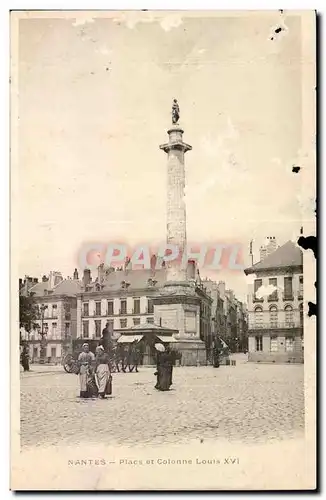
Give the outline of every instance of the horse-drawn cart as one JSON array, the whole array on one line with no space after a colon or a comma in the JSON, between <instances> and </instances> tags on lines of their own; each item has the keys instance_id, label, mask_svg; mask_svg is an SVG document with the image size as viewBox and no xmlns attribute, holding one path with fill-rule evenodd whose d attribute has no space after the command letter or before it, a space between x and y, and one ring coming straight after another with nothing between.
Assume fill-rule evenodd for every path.
<instances>
[{"instance_id":1,"label":"horse-drawn cart","mask_svg":"<svg viewBox=\"0 0 326 500\"><path fill-rule=\"evenodd\" d=\"M111 372L124 372L128 371L130 372L134 371L138 372L138 366L141 360L141 348L135 345L135 342L127 344L123 343L119 343L112 341L108 350L110 369ZM63 357L62 363L64 370L68 373L78 373L78 357L82 350L82 346L86 341L89 345L90 351L95 354L96 348L99 344L99 339L74 339L72 343L72 352Z\"/></svg>"}]
</instances>

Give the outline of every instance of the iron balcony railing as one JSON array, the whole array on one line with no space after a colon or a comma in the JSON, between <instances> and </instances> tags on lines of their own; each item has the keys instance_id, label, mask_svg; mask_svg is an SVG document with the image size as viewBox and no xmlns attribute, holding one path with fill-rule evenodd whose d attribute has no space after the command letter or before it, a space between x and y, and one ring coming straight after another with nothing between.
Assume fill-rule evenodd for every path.
<instances>
[{"instance_id":1,"label":"iron balcony railing","mask_svg":"<svg viewBox=\"0 0 326 500\"><path fill-rule=\"evenodd\" d=\"M250 324L249 327L250 330L254 330L273 329L298 328L303 327L303 324L302 324L298 322L288 322L284 323L276 322L270 322L268 323L262 323Z\"/></svg>"}]
</instances>

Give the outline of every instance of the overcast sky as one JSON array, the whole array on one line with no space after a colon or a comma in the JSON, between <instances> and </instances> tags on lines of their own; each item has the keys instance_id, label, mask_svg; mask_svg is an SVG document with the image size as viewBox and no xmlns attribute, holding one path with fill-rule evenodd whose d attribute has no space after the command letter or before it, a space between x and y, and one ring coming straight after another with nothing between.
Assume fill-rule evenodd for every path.
<instances>
[{"instance_id":1,"label":"overcast sky","mask_svg":"<svg viewBox=\"0 0 326 500\"><path fill-rule=\"evenodd\" d=\"M19 215L20 275L39 276L54 269L71 276L78 263L78 252L82 246L91 242L125 241L131 244L165 240L166 216L166 156L158 147L167 140L167 130L171 122L172 98L178 98L185 141L194 147L186 154L187 228L189 240L196 242L240 242L248 254L249 240L254 239L255 261L259 258L258 249L266 236L275 236L280 244L298 235L303 218L311 216L314 199L302 199L300 175L292 174L292 165L302 162L301 139L301 79L302 69L300 17L283 17L276 11L254 16L247 13L239 17L226 13L221 17L193 14L127 13L94 18L88 13L82 17L54 18L28 18L19 21ZM201 274L225 280L241 299L245 298L246 282L241 272L221 273L215 276L203 269ZM277 35L274 30L280 25L283 30Z\"/></svg>"}]
</instances>

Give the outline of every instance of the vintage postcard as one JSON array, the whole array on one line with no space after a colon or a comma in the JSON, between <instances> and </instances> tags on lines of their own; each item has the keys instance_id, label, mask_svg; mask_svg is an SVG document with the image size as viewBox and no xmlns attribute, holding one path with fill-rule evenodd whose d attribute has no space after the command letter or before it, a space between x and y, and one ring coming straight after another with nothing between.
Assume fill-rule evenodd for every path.
<instances>
[{"instance_id":1,"label":"vintage postcard","mask_svg":"<svg viewBox=\"0 0 326 500\"><path fill-rule=\"evenodd\" d=\"M315 295L316 15L315 11L12 11L11 20L11 490L315 490L316 486L316 338Z\"/></svg>"}]
</instances>

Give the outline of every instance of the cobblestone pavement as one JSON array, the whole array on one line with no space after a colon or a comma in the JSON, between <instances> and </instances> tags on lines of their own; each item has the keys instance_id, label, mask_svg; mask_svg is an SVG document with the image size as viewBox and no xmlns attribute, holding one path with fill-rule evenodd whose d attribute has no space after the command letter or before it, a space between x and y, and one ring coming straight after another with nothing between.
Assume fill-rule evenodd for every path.
<instances>
[{"instance_id":1,"label":"cobblestone pavement","mask_svg":"<svg viewBox=\"0 0 326 500\"><path fill-rule=\"evenodd\" d=\"M303 365L265 365L240 362L235 366L224 366L217 369L210 367L178 367L174 369L172 390L168 392L157 392L154 388L155 381L154 368L141 367L139 373L113 374L113 396L106 400L79 400L79 381L76 375L68 374L58 368L51 373L41 372L21 373L21 443L24 448L49 445L103 444L132 446L149 444L184 443L189 439L242 441L247 444L302 436L304 431L304 410Z\"/></svg>"}]
</instances>

